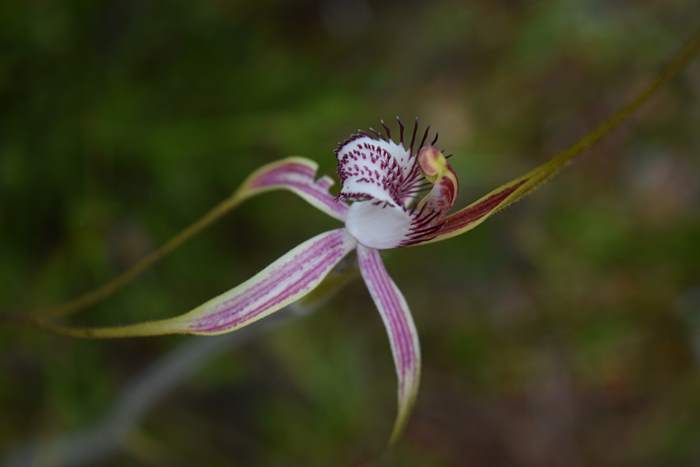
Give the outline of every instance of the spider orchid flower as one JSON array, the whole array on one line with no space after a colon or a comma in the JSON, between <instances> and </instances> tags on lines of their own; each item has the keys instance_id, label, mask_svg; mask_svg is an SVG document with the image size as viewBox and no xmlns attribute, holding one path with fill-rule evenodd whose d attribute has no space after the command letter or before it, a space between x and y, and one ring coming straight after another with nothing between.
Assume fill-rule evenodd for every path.
<instances>
[{"instance_id":1,"label":"spider orchid flower","mask_svg":"<svg viewBox=\"0 0 700 467\"><path fill-rule=\"evenodd\" d=\"M420 376L420 353L418 337L408 304L382 262L380 250L418 245L445 239L468 231L502 208L523 196L559 168L564 162L554 160L495 190L461 210L450 214L458 193L458 179L445 154L436 147L437 132L429 143L430 127L426 128L419 140L417 120L408 139L402 121L398 120L398 140L392 139L391 130L382 121L383 135L374 130L357 132L338 146L335 152L342 187L337 195L329 193L334 181L326 176L316 178L317 165L308 159L293 157L266 165L247 178L234 197L238 202L264 192L282 189L295 193L320 210L344 223L344 227L320 234L296 247L245 282L184 314L173 318L130 325L98 328L77 328L55 324L45 325L65 334L83 337L121 337L175 334L215 335L234 331L263 318L302 298L316 288L338 263L356 249L360 272L387 330L398 380L398 411L391 438L392 442L400 435L416 398Z\"/></svg>"},{"instance_id":2,"label":"spider orchid flower","mask_svg":"<svg viewBox=\"0 0 700 467\"><path fill-rule=\"evenodd\" d=\"M335 152L342 186L337 197L329 192L334 180L326 176L316 178L317 164L305 158L289 158L264 166L252 174L230 198L128 271L101 287L44 313L60 317L78 311L107 297L224 213L250 197L272 190L289 190L330 216L344 223L344 227L320 234L293 249L247 281L182 315L168 319L114 327L80 328L60 324L40 318L30 319L34 324L66 335L102 338L176 334L214 335L234 331L263 318L304 297L317 287L338 263L352 251L357 251L359 269L387 330L398 377L398 409L391 440L396 440L404 427L417 394L420 374L420 353L417 332L406 300L387 272L380 255L380 250L418 245L443 240L469 231L497 212L525 196L557 173L561 168L616 128L654 95L660 87L677 75L700 51L700 33L680 50L656 78L635 97L581 139L543 164L492 191L460 210L450 213L458 193L458 179L445 154L436 147L437 133L428 144L429 126L418 140L417 120L409 140L399 119L396 141L382 120L383 135L374 130L357 132L339 145Z\"/></svg>"}]
</instances>

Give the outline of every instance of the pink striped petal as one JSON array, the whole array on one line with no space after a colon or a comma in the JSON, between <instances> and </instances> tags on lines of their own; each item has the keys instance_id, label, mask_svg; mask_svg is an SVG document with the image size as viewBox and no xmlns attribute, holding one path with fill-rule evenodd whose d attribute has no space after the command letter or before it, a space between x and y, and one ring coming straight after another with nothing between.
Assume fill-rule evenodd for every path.
<instances>
[{"instance_id":1,"label":"pink striped petal","mask_svg":"<svg viewBox=\"0 0 700 467\"><path fill-rule=\"evenodd\" d=\"M297 157L292 157L266 165L248 177L239 190L238 195L242 200L267 191L286 189L298 195L311 204L327 214L341 221L345 219L348 207L344 202L340 201L328 191L334 182L330 177L324 176L316 180L317 164L309 159Z\"/></svg>"},{"instance_id":2,"label":"pink striped petal","mask_svg":"<svg viewBox=\"0 0 700 467\"><path fill-rule=\"evenodd\" d=\"M416 245L430 243L447 239L464 233L474 228L496 213L523 197L540 185L542 181L528 175L512 181L494 190L468 206L446 217L437 232L428 240L412 243Z\"/></svg>"},{"instance_id":3,"label":"pink striped petal","mask_svg":"<svg viewBox=\"0 0 700 467\"><path fill-rule=\"evenodd\" d=\"M518 193L517 190L524 186L528 180L520 180L498 189L490 193L476 202L461 210L449 216L440 231L438 239L448 238L462 233L471 229L499 210L517 200L515 194L519 194L519 198L528 192Z\"/></svg>"},{"instance_id":4,"label":"pink striped petal","mask_svg":"<svg viewBox=\"0 0 700 467\"><path fill-rule=\"evenodd\" d=\"M187 313L173 318L130 325L98 328L76 328L59 325L49 325L60 333L83 337L126 337L171 334L177 333L211 335L234 331L267 316L300 299L317 287L331 270L357 245L356 240L347 233L345 229L337 229L317 236L296 247L250 279L227 292L212 299Z\"/></svg>"},{"instance_id":5,"label":"pink striped petal","mask_svg":"<svg viewBox=\"0 0 700 467\"><path fill-rule=\"evenodd\" d=\"M417 332L408 306L402 294L386 271L378 251L359 244L357 249L358 253L358 260L362 276L377 307L388 333L398 378L398 411L391 437L391 442L397 440L403 430L415 401L419 385L420 373L420 352Z\"/></svg>"},{"instance_id":6,"label":"pink striped petal","mask_svg":"<svg viewBox=\"0 0 700 467\"><path fill-rule=\"evenodd\" d=\"M189 327L191 331L200 334L216 334L234 330L266 316L279 309L299 299L314 289L323 279L356 245L356 241L342 228L316 236L297 247L249 280L230 291L209 301L193 312Z\"/></svg>"}]
</instances>

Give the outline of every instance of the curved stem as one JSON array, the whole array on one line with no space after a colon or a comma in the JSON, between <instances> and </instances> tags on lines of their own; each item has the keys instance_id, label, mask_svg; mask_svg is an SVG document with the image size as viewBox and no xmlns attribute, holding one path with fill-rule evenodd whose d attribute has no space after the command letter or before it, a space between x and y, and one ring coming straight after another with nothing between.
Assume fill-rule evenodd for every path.
<instances>
[{"instance_id":1,"label":"curved stem","mask_svg":"<svg viewBox=\"0 0 700 467\"><path fill-rule=\"evenodd\" d=\"M215 206L199 219L184 229L160 247L143 258L131 267L104 284L73 299L60 304L34 310L29 313L29 320L37 322L36 317L53 318L64 317L96 304L114 294L136 278L154 264L159 261L206 228L218 220L246 199L237 192Z\"/></svg>"},{"instance_id":2,"label":"curved stem","mask_svg":"<svg viewBox=\"0 0 700 467\"><path fill-rule=\"evenodd\" d=\"M636 97L625 104L612 115L571 146L554 155L549 163L557 167L561 167L578 155L597 143L623 123L643 105L664 85L681 72L700 51L700 31L691 40L682 47L674 57L651 83L640 92ZM554 174L547 173L545 179Z\"/></svg>"}]
</instances>

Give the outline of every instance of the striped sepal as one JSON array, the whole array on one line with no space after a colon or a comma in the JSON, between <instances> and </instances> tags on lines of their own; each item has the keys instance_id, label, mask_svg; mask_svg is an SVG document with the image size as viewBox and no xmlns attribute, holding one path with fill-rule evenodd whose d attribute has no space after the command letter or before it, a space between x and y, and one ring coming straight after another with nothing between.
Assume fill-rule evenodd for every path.
<instances>
[{"instance_id":1,"label":"striped sepal","mask_svg":"<svg viewBox=\"0 0 700 467\"><path fill-rule=\"evenodd\" d=\"M358 260L361 273L386 328L388 333L398 379L398 411L391 437L391 443L398 439L407 421L416 398L420 379L420 350L417 332L406 300L387 272L378 251L360 245L358 247Z\"/></svg>"},{"instance_id":2,"label":"striped sepal","mask_svg":"<svg viewBox=\"0 0 700 467\"><path fill-rule=\"evenodd\" d=\"M296 247L250 279L229 291L210 300L187 313L173 318L123 326L92 328L76 328L48 323L41 324L60 333L81 337L99 337L108 338L173 334L190 334L213 335L234 331L267 316L300 299L317 287L331 270L355 247L356 241L343 229L337 229L317 236Z\"/></svg>"}]
</instances>

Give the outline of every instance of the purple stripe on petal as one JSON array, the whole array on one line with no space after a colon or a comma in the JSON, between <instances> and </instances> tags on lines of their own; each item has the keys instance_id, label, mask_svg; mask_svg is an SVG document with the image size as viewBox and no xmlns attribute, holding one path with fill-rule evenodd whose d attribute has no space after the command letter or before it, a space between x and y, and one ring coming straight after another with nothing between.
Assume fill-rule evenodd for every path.
<instances>
[{"instance_id":1,"label":"purple stripe on petal","mask_svg":"<svg viewBox=\"0 0 700 467\"><path fill-rule=\"evenodd\" d=\"M395 342L398 349L396 353L397 365L397 369L401 374L405 374L411 364L411 348L406 335L403 331L406 329L406 323L404 315L401 312L401 308L391 284L387 282L388 277L384 272L379 253L368 255L365 265L368 275L371 279L376 289L376 295L386 316L390 322L389 330L391 339Z\"/></svg>"},{"instance_id":2,"label":"purple stripe on petal","mask_svg":"<svg viewBox=\"0 0 700 467\"><path fill-rule=\"evenodd\" d=\"M315 266L298 280L293 282L290 286L281 292L242 316L238 317L231 322L232 325L237 326L241 323L252 319L269 308L285 301L297 294L310 284L325 275L345 254L339 253L334 253L331 255L325 255L322 261L318 261Z\"/></svg>"},{"instance_id":3,"label":"purple stripe on petal","mask_svg":"<svg viewBox=\"0 0 700 467\"><path fill-rule=\"evenodd\" d=\"M461 229L485 216L497 208L514 192L528 180L525 179L489 196L481 201L465 208L447 217L446 222L440 230L439 235L444 234L452 231Z\"/></svg>"},{"instance_id":4,"label":"purple stripe on petal","mask_svg":"<svg viewBox=\"0 0 700 467\"><path fill-rule=\"evenodd\" d=\"M291 251L246 282L226 293L211 300L192 312L189 328L191 332L204 334L225 332L239 328L265 316L302 297L315 288L340 260L355 247L356 241L342 229L338 229L318 236L309 240Z\"/></svg>"},{"instance_id":5,"label":"purple stripe on petal","mask_svg":"<svg viewBox=\"0 0 700 467\"><path fill-rule=\"evenodd\" d=\"M293 274L296 269L312 261L316 262L321 255L329 251L334 252L342 242L342 237L338 235L330 235L314 242L298 254L293 256L278 266L269 270L267 275L248 289L244 294L237 295L218 305L212 313L207 315L206 321L216 321L230 315L235 309L244 309L269 294L274 288L286 278Z\"/></svg>"},{"instance_id":6,"label":"purple stripe on petal","mask_svg":"<svg viewBox=\"0 0 700 467\"><path fill-rule=\"evenodd\" d=\"M385 307L390 310L389 314L392 322L392 331L394 338L398 341L400 350L400 362L399 369L404 375L413 368L415 362L414 358L415 354L415 350L412 345L412 337L409 329L404 311L394 288L393 283L389 283L389 279L384 270L379 254L374 254L372 260L372 266L381 286L382 292L384 296Z\"/></svg>"},{"instance_id":7,"label":"purple stripe on petal","mask_svg":"<svg viewBox=\"0 0 700 467\"><path fill-rule=\"evenodd\" d=\"M314 167L305 164L293 162L287 162L282 165L279 165L270 170L265 172L264 177L272 179L275 178L280 179L292 174L296 174L307 178L311 178L315 177L316 171Z\"/></svg>"},{"instance_id":8,"label":"purple stripe on petal","mask_svg":"<svg viewBox=\"0 0 700 467\"><path fill-rule=\"evenodd\" d=\"M357 248L359 265L363 277L388 333L398 378L398 401L399 409L392 436L393 441L400 433L410 412L418 390L420 370L420 352L417 333L408 305L400 291L386 271L378 251L359 244Z\"/></svg>"},{"instance_id":9,"label":"purple stripe on petal","mask_svg":"<svg viewBox=\"0 0 700 467\"><path fill-rule=\"evenodd\" d=\"M247 182L245 195L249 196L257 191L273 189L287 189L297 194L313 205L335 218L344 221L348 207L345 203L330 194L329 189L333 181L327 177L322 177L316 180L316 165L310 161L298 158L290 158L278 163L272 164L253 174Z\"/></svg>"},{"instance_id":10,"label":"purple stripe on petal","mask_svg":"<svg viewBox=\"0 0 700 467\"><path fill-rule=\"evenodd\" d=\"M334 185L334 181L331 177L327 176L323 176L316 181L316 185L320 188L324 190L327 190Z\"/></svg>"}]
</instances>

